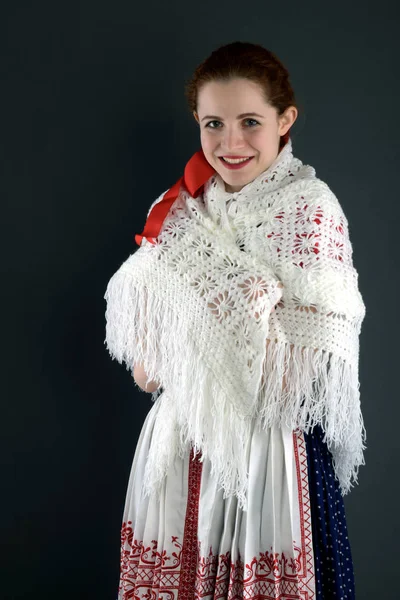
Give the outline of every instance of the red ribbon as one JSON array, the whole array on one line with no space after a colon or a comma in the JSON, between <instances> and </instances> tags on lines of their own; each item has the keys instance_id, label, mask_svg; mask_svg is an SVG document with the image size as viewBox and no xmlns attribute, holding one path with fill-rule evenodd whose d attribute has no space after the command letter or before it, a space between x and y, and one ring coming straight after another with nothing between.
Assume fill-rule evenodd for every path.
<instances>
[{"instance_id":1,"label":"red ribbon","mask_svg":"<svg viewBox=\"0 0 400 600\"><path fill-rule=\"evenodd\" d=\"M150 243L155 244L155 240L160 232L164 221L172 205L178 196L181 185L184 185L192 197L197 197L203 190L203 186L216 171L208 162L205 157L202 148L190 158L185 167L184 174L163 196L162 200L155 204L148 217L143 230L141 234L135 234L135 242L140 246L144 236ZM281 139L280 151L287 142L289 138L289 131Z\"/></svg>"},{"instance_id":2,"label":"red ribbon","mask_svg":"<svg viewBox=\"0 0 400 600\"><path fill-rule=\"evenodd\" d=\"M135 240L139 247L144 236L150 242L155 245L155 239L158 235L172 205L178 196L181 185L184 185L192 197L197 197L202 190L202 188L208 179L215 173L215 169L210 165L206 159L202 150L198 150L190 159L187 163L184 170L184 174L164 195L163 199L155 205L149 215L142 233L135 235Z\"/></svg>"}]
</instances>

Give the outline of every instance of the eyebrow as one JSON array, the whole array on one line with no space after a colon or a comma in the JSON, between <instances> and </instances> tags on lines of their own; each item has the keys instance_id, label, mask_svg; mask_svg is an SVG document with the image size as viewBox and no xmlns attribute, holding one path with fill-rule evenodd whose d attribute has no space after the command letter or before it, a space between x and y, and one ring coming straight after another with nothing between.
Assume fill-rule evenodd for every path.
<instances>
[{"instance_id":1,"label":"eyebrow","mask_svg":"<svg viewBox=\"0 0 400 600\"><path fill-rule=\"evenodd\" d=\"M255 116L259 117L264 118L263 116L258 114L259 113L243 113L239 115L238 114L237 119L239 119L250 116ZM215 115L209 115L204 117L200 120L202 121L206 119L212 119L223 120L222 118Z\"/></svg>"}]
</instances>

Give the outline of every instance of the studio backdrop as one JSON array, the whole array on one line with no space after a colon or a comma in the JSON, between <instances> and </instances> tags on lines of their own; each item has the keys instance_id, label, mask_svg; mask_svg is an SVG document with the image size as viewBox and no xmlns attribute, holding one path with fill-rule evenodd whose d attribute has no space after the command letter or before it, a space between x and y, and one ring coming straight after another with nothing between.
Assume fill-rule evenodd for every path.
<instances>
[{"instance_id":1,"label":"studio backdrop","mask_svg":"<svg viewBox=\"0 0 400 600\"><path fill-rule=\"evenodd\" d=\"M340 201L347 218L366 312L360 340L360 391L367 436L366 465L359 469L359 482L344 499L352 548L358 599L398 598L397 571L399 418L398 393L398 241L399 237L398 164L398 18L390 5L383 3L366 9L364 3L336 5L329 12L317 2L296 3L230 2L201 4L149 2L23 2L2 6L0 21L1 110L2 286L2 461L2 526L1 597L5 600L35 599L115 600L118 580L121 520L129 474L139 433L151 405L151 395L139 390L129 372L110 357L105 346L105 288L110 277L136 247L134 236L142 231L151 203L182 176L182 168L200 145L199 130L184 98L184 86L196 65L215 48L235 40L257 42L276 53L288 69L301 108L291 136L295 156L316 169L316 175L328 183Z\"/></svg>"}]
</instances>

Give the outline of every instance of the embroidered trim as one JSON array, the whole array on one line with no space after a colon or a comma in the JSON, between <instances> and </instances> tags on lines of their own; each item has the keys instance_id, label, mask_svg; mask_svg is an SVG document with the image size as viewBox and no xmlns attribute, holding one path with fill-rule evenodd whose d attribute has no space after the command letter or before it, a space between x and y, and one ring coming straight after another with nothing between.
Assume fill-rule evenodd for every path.
<instances>
[{"instance_id":1,"label":"embroidered trim","mask_svg":"<svg viewBox=\"0 0 400 600\"><path fill-rule=\"evenodd\" d=\"M202 464L199 459L201 454L194 455L193 447L190 454L189 463L188 492L187 507L182 554L181 571L178 595L178 600L193 600L193 591L195 586L197 570L198 556L198 546L197 541L198 519L202 468Z\"/></svg>"},{"instance_id":2,"label":"embroidered trim","mask_svg":"<svg viewBox=\"0 0 400 600\"><path fill-rule=\"evenodd\" d=\"M294 556L273 552L272 548L253 557L249 563L244 564L241 558L231 562L231 553L213 554L211 547L207 556L203 555L197 538L198 516L202 467L198 454L193 461L193 450L190 457L188 481L188 499L183 544L176 535L171 538L172 546L177 549L169 555L163 548L159 551L155 539L148 545L135 539L131 521L123 523L121 535L121 575L118 600L146 599L156 598L162 595L172 600L198 600L211 595L214 600L220 599L233 600L240 598L247 600L261 599L266 600L315 600L315 581L312 539L311 512L308 482L307 457L304 436L300 431L293 432L294 456L296 467L301 529L301 543L293 542Z\"/></svg>"}]
</instances>

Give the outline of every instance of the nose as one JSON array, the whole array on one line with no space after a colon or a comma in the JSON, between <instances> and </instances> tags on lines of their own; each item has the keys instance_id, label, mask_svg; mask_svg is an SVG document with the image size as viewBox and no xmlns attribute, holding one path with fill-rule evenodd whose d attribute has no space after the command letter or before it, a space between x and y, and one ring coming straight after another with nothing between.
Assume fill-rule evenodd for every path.
<instances>
[{"instance_id":1,"label":"nose","mask_svg":"<svg viewBox=\"0 0 400 600\"><path fill-rule=\"evenodd\" d=\"M221 145L227 153L233 151L240 149L244 147L244 140L243 133L240 128L234 127L226 127L224 132L222 141Z\"/></svg>"}]
</instances>

